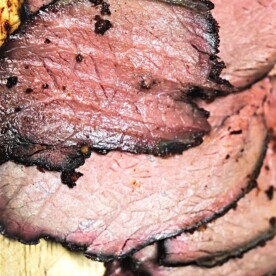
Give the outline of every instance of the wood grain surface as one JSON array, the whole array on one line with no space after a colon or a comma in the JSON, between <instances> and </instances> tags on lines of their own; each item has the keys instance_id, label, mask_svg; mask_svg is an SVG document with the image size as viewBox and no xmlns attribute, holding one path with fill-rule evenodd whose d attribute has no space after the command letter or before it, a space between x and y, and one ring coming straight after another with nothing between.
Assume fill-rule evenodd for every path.
<instances>
[{"instance_id":1,"label":"wood grain surface","mask_svg":"<svg viewBox=\"0 0 276 276\"><path fill-rule=\"evenodd\" d=\"M18 242L7 239L0 235L0 276L64 276L62 275L70 276L102 276L104 273L104 267L102 263L94 262L86 258L80 253L74 253L62 247L61 245L42 240L38 245L24 245Z\"/></svg>"}]
</instances>

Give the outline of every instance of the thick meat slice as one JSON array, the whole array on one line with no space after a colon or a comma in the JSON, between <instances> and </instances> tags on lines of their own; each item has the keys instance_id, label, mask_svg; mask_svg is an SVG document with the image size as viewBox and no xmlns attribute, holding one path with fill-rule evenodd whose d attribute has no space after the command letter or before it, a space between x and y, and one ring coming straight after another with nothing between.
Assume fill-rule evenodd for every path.
<instances>
[{"instance_id":1,"label":"thick meat slice","mask_svg":"<svg viewBox=\"0 0 276 276\"><path fill-rule=\"evenodd\" d=\"M68 4L55 4L45 12L41 12L23 26L19 34L10 38L3 51L3 58L0 64L0 131L1 161L14 160L26 164L36 164L47 169L68 171L82 164L92 148L98 150L115 150L162 155L179 152L202 141L201 137L210 130L205 111L200 110L193 104L189 104L186 96L196 89L205 88L209 97L215 94L218 89L230 89L218 76L221 66L216 57L217 49L217 29L209 11L196 11L183 6L147 0L116 1L111 0L103 15L102 7L93 5L93 1L72 1ZM80 150L84 146L86 150Z\"/></svg>"},{"instance_id":2,"label":"thick meat slice","mask_svg":"<svg viewBox=\"0 0 276 276\"><path fill-rule=\"evenodd\" d=\"M59 174L52 172L42 172L33 167L26 167L9 162L0 167L1 182L0 195L0 217L6 234L30 242L42 236L50 236L64 243L81 245L86 255L104 260L112 259L113 256L123 256L148 244L153 241L173 236L186 229L190 229L204 223L228 210L238 198L244 194L254 181L263 158L266 136L266 129L264 124L262 103L266 93L259 85L250 91L218 99L210 105L205 104L205 108L211 111L212 131L201 145L178 155L166 159L145 155L135 155L127 153L111 152L105 156L94 153L79 170L85 175L79 179L77 187L72 190L60 184Z\"/></svg>"},{"instance_id":3,"label":"thick meat slice","mask_svg":"<svg viewBox=\"0 0 276 276\"><path fill-rule=\"evenodd\" d=\"M237 208L231 211L223 217L206 226L208 228L201 228L192 234L183 234L175 239L169 239L164 242L163 262L167 265L183 265L191 263L195 263L199 265L211 267L224 262L232 257L238 257L244 252L252 248L266 240L272 238L276 233L276 200L273 194L276 187L275 169L276 167L276 157L271 148L269 148L266 160L260 176L258 180L258 188L253 190L243 199L239 202ZM274 175L274 179L270 178Z\"/></svg>"},{"instance_id":4,"label":"thick meat slice","mask_svg":"<svg viewBox=\"0 0 276 276\"><path fill-rule=\"evenodd\" d=\"M252 276L275 275L276 269L276 237L272 240L267 242L265 246L257 248L247 253L241 258L229 260L229 261L221 266L218 266L210 269L194 266L174 267L163 267L149 261L141 264L129 261L122 264L118 261L108 264L107 269L106 276L132 276L136 275L159 276L181 276L185 275L202 276ZM147 252L144 257L149 259L153 258L148 253L154 253L154 248L152 248L151 252Z\"/></svg>"},{"instance_id":5,"label":"thick meat slice","mask_svg":"<svg viewBox=\"0 0 276 276\"><path fill-rule=\"evenodd\" d=\"M258 187L251 192L238 202L237 208L231 210L224 216L211 223L207 224L207 228L203 227L200 228L192 234L184 233L179 237L166 240L162 245L162 241L157 245L149 246L142 250L137 252L132 259L127 259L107 265L108 268L107 275L130 275L135 272L136 267L140 272L148 266L152 268L154 263L159 263L160 261L168 266L195 264L209 267L220 264L232 257L241 257L245 252L258 245L264 245L264 241L273 238L276 233L276 199L274 193L276 186L276 167L275 138L271 133L271 139L264 164L263 164L260 176L258 178ZM276 83L272 79L272 86L267 80L259 84L267 89L267 98L265 106L265 114L267 125L271 130L276 129L275 103L276 97ZM219 274L216 268L212 270L194 269L195 275L202 275L204 270L207 275L217 275L225 275L236 272L234 264L241 262L237 260L235 261L229 261L230 265L225 264L222 269L223 273ZM183 275L188 275L194 270L188 267L185 269L172 270ZM156 268L150 272L155 276L161 268ZM170 270L164 269L165 276ZM265 268L262 262L260 268ZM245 273L240 275L249 275ZM271 265L269 268L271 272Z\"/></svg>"},{"instance_id":6,"label":"thick meat slice","mask_svg":"<svg viewBox=\"0 0 276 276\"><path fill-rule=\"evenodd\" d=\"M266 157L258 181L258 189L254 190L238 203L237 209L231 210L228 214L217 220L207 225L207 229L203 229L192 234L183 234L175 239L168 240L164 242L164 248L163 257L166 264L174 265L186 264L194 262L201 265L208 266L212 266L225 261L229 258L237 256L248 250L263 241L274 236L276 232L276 199L273 194L276 189L276 156L275 152L276 119L276 84L274 79L271 85L267 79L258 85L264 86L267 92L267 99L265 107L265 116L268 128L270 129L271 137ZM231 237L230 239L225 237Z\"/></svg>"},{"instance_id":7,"label":"thick meat slice","mask_svg":"<svg viewBox=\"0 0 276 276\"><path fill-rule=\"evenodd\" d=\"M221 74L234 85L240 88L246 87L265 75L272 68L276 61L276 0L257 0L247 1L233 0L229 1L219 0L213 0L215 7L213 14L215 18L218 22L220 27L220 56L225 61L226 69Z\"/></svg>"}]
</instances>

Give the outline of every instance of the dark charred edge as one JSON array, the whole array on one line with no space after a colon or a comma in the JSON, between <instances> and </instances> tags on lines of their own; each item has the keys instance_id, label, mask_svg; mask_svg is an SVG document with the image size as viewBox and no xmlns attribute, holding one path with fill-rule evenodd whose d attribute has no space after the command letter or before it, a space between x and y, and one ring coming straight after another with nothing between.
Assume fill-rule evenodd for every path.
<instances>
[{"instance_id":1,"label":"dark charred edge","mask_svg":"<svg viewBox=\"0 0 276 276\"><path fill-rule=\"evenodd\" d=\"M24 165L28 167L32 166L36 166L40 167L49 171L64 172L68 172L73 170L81 166L85 163L85 158L88 158L89 156L82 155L79 151L79 150L76 149L76 153L75 154L69 153L63 163L59 164L58 165L52 162L49 162L43 158L38 158L34 160L29 156L23 156L25 157L18 156L12 155L14 154L9 154L4 158L5 162L9 160L14 162L18 164ZM47 151L51 151L55 149L51 149L49 150L44 150Z\"/></svg>"},{"instance_id":2,"label":"dark charred edge","mask_svg":"<svg viewBox=\"0 0 276 276\"><path fill-rule=\"evenodd\" d=\"M214 38L214 42L215 54L209 57L212 62L212 66L211 71L209 75L209 79L214 82L221 85L225 86L225 87L227 91L218 91L219 94L228 94L229 92L233 92L234 88L229 81L226 80L221 78L220 75L223 69L226 67L225 64L217 55L219 52L220 41L219 36L219 26L217 22L212 15L210 11L207 16L207 20L208 28L209 32L213 34Z\"/></svg>"},{"instance_id":3,"label":"dark charred edge","mask_svg":"<svg viewBox=\"0 0 276 276\"><path fill-rule=\"evenodd\" d=\"M133 275L136 276L149 275L153 275L147 271L147 263L151 262L151 264L164 266L166 268L171 268L182 267L189 265L193 265L200 266L207 269L206 271L208 274L208 269L212 269L216 266L220 266L227 262L232 258L243 258L244 254L248 253L250 251L260 247L266 246L266 242L275 238L276 228L272 229L263 235L268 236L265 238L259 237L255 240L241 248L237 250L234 257L232 257L229 255L221 262L218 262L214 265L199 265L193 262L189 263L181 264L183 263L175 264L171 263L170 265L159 264L152 260L146 260L145 263L141 262L133 257L129 257L125 259L119 261L118 265L122 270L123 272L127 272L127 276ZM106 270L104 276L109 276L114 270L112 261L105 264ZM276 270L271 272L264 275L265 276L276 276ZM142 274L146 272L148 274ZM232 254L231 251L229 254ZM246 248L246 250L242 249ZM241 252L238 251L241 250Z\"/></svg>"},{"instance_id":4,"label":"dark charred edge","mask_svg":"<svg viewBox=\"0 0 276 276\"><path fill-rule=\"evenodd\" d=\"M161 1L172 4L184 6L190 9L192 9L198 12L199 11L208 11L212 9L214 9L214 4L209 0L161 0ZM157 1L159 0L154 0Z\"/></svg>"},{"instance_id":5,"label":"dark charred edge","mask_svg":"<svg viewBox=\"0 0 276 276\"><path fill-rule=\"evenodd\" d=\"M274 64L271 65L271 66L258 77L256 78L251 82L244 86L239 87L235 87L235 89L239 92L241 92L249 89L260 81L266 78L267 77L269 77L269 74L274 67ZM270 76L270 78L272 77L274 76Z\"/></svg>"},{"instance_id":6,"label":"dark charred edge","mask_svg":"<svg viewBox=\"0 0 276 276\"><path fill-rule=\"evenodd\" d=\"M202 0L198 1L194 0L160 0L167 3L185 6L186 8L191 9L198 13L202 14L206 19L208 30L209 33L213 35L214 41L211 46L214 48L215 53L209 57L212 64L211 69L209 76L209 80L218 84L221 85L221 90L213 91L209 94L213 94L226 95L236 90L229 81L221 78L220 75L223 69L226 67L225 64L217 55L219 52L220 41L219 36L219 26L212 14L211 11L214 7L214 5L211 1L207 0ZM200 51L199 49L196 50Z\"/></svg>"},{"instance_id":7,"label":"dark charred edge","mask_svg":"<svg viewBox=\"0 0 276 276\"><path fill-rule=\"evenodd\" d=\"M54 146L47 146L41 145L43 149L35 152L29 156L21 156L13 153L13 149L9 147L14 147L18 146L23 148L29 146L41 146L33 143L26 141L22 142L20 139L16 139L20 143L17 145L8 145L8 148L3 151L5 152L0 152L0 165L10 160L18 164L24 165L28 167L32 166L36 166L45 170L52 171L61 172L61 182L66 185L70 188L72 188L76 185L76 181L83 175L80 173L75 171L75 169L81 166L85 163L86 158L90 157L91 153L90 149L87 153L81 153L81 146L59 148L59 150L69 150L69 152L65 153L65 156L62 162L57 164L46 158L41 157L32 159L32 155L38 153L50 151L57 150Z\"/></svg>"},{"instance_id":8,"label":"dark charred edge","mask_svg":"<svg viewBox=\"0 0 276 276\"><path fill-rule=\"evenodd\" d=\"M147 145L142 145L135 150L134 154L150 154L154 156L166 158L166 157L170 157L174 155L181 154L186 150L190 148L195 147L199 145L203 142L203 135L208 133L200 132L194 134L190 142L191 143L184 143L176 141L166 141L158 143L156 146L151 147L147 147Z\"/></svg>"},{"instance_id":9,"label":"dark charred edge","mask_svg":"<svg viewBox=\"0 0 276 276\"><path fill-rule=\"evenodd\" d=\"M38 166L49 171L55 171L60 172L63 174L67 174L72 173L76 169L84 164L86 159L90 157L92 152L95 152L99 154L105 155L112 150L123 152L129 152L135 154L146 154L166 158L177 154L181 154L186 150L192 147L195 147L199 145L203 142L203 137L207 132L202 131L190 135L189 140L184 142L171 140L172 141L159 141L151 143L139 142L125 150L120 149L121 146L109 148L108 143L105 147L97 148L97 146L87 146L88 148L87 153L81 153L82 144L74 146L65 147L61 147L49 145L37 144L30 141L24 141L18 137L13 138L14 141L4 147L4 149L0 150L0 164L10 160L18 164L21 164L27 166ZM48 158L40 157L39 154L44 153L51 152L53 151L60 151L64 156L63 161L56 163ZM205 118L208 115L207 112L203 114L203 110L199 110Z\"/></svg>"},{"instance_id":10,"label":"dark charred edge","mask_svg":"<svg viewBox=\"0 0 276 276\"><path fill-rule=\"evenodd\" d=\"M205 131L200 131L190 134L184 141L178 140L162 140L149 142L133 138L134 143L123 148L123 145L109 145L108 143L99 147L95 144L90 145L88 144L94 141L88 141L88 143L80 142L76 145L70 146L39 144L34 141L20 137L17 133L8 138L11 141L5 145L0 151L0 164L4 163L10 160L26 166L37 166L46 170L61 172L62 183L66 184L71 188L76 185L74 181L69 180L69 174L76 175L75 170L84 164L86 159L90 157L92 152L104 155L108 154L110 151L129 152L135 154L146 154L164 158L168 158L174 155L181 154L186 150L199 145L203 142L204 135L208 134L209 130ZM198 112L201 117L207 119L210 113L202 108L198 107L196 103L184 100L189 104ZM63 157L60 162L56 162L52 159L43 156L44 153L50 153L54 151L57 151L61 153ZM82 150L82 147L86 147L85 151Z\"/></svg>"},{"instance_id":11,"label":"dark charred edge","mask_svg":"<svg viewBox=\"0 0 276 276\"><path fill-rule=\"evenodd\" d=\"M175 237L185 232L192 233L201 226L205 225L211 221L216 219L220 217L236 206L237 202L244 196L254 188L255 188L257 184L256 180L260 172L266 153L268 141L268 135L265 140L263 145L263 149L257 162L256 167L251 176L248 182L246 187L241 190L241 194L232 202L215 213L209 217L202 220L195 224L195 225L184 228L176 232L159 237L158 238L154 237L151 238L144 243L134 248L123 254L119 255L105 254L101 254L94 252L86 252L88 247L87 245L79 245L75 243L67 242L66 240L51 236L46 234L40 235L29 240L25 240L21 238L16 235L10 234L5 230L6 228L4 223L0 221L0 233L5 236L12 239L19 241L22 243L31 245L32 244L37 244L41 238L51 239L51 240L61 244L65 247L67 247L73 250L78 249L88 258L94 260L104 262L109 262L113 260L119 260L131 256L138 251L147 246L152 244L157 241L161 242L169 238ZM162 263L162 260L159 261Z\"/></svg>"},{"instance_id":12,"label":"dark charred edge","mask_svg":"<svg viewBox=\"0 0 276 276\"><path fill-rule=\"evenodd\" d=\"M267 241L271 240L275 237L276 233L276 228L274 224L274 227L269 228L266 232L262 233L261 235L242 245L229 251L219 252L208 255L210 256L203 257L193 261L184 262L163 261L162 264L167 267L175 267L193 265L206 268L211 268L222 265L232 259L238 258L242 258L244 254L252 250L261 246L264 246Z\"/></svg>"},{"instance_id":13,"label":"dark charred edge","mask_svg":"<svg viewBox=\"0 0 276 276\"><path fill-rule=\"evenodd\" d=\"M204 15L205 15L207 23L208 28L208 32L213 35L214 39L214 42L212 46L216 53L210 56L210 60L212 63L212 67L209 76L209 80L210 80L225 87L225 91L215 91L216 93L224 95L228 94L229 92L233 92L235 89L231 84L230 82L226 80L221 78L220 75L223 69L226 67L225 64L217 55L219 52L220 41L219 34L219 26L217 22L210 11L210 10L214 8L214 6L212 2L208 0L201 0L200 2L205 5L206 5L207 9L207 10Z\"/></svg>"}]
</instances>

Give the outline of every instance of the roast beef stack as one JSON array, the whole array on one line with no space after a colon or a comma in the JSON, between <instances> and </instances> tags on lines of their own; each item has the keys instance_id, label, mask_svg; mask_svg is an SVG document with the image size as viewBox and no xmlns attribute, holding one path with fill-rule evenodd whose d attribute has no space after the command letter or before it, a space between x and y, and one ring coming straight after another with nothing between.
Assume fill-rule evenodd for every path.
<instances>
[{"instance_id":1,"label":"roast beef stack","mask_svg":"<svg viewBox=\"0 0 276 276\"><path fill-rule=\"evenodd\" d=\"M21 26L7 38L0 51L0 230L3 235L27 244L37 244L41 238L53 240L74 251L81 251L86 257L106 263L106 275L130 276L135 275L163 276L168 275L273 275L276 271L276 172L276 68L276 0L212 0L125 0L25 0L21 8ZM8 22L2 22L7 32Z\"/></svg>"}]
</instances>

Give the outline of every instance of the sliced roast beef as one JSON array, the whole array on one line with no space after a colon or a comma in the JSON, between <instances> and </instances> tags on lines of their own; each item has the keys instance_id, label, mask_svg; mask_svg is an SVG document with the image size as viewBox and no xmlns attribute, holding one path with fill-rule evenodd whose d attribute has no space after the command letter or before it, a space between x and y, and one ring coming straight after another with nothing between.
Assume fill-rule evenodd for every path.
<instances>
[{"instance_id":1,"label":"sliced roast beef","mask_svg":"<svg viewBox=\"0 0 276 276\"><path fill-rule=\"evenodd\" d=\"M217 0L213 0L215 7L213 14L215 18L218 22L220 27L220 38L221 42L220 49L220 56L225 61L226 67L222 75L237 87L242 88L251 84L265 75L272 68L276 61L276 0L261 0L245 1L235 0L229 1Z\"/></svg>"},{"instance_id":2,"label":"sliced roast beef","mask_svg":"<svg viewBox=\"0 0 276 276\"><path fill-rule=\"evenodd\" d=\"M276 267L276 237L272 240L267 242L265 246L259 247L247 253L241 258L229 260L229 261L221 266L219 266L212 268L204 268L195 266L173 267L158 266L156 263L149 261L142 263L138 263L131 259L126 262L121 262L117 261L107 264L107 269L106 276L136 276L140 275L151 276L181 276L185 275L202 276L227 276L231 275L236 276L252 276L275 275ZM155 253L154 248L150 251L148 248L143 257L151 259L153 256L148 254Z\"/></svg>"},{"instance_id":3,"label":"sliced roast beef","mask_svg":"<svg viewBox=\"0 0 276 276\"><path fill-rule=\"evenodd\" d=\"M232 257L238 256L253 247L272 237L276 234L276 199L273 194L276 189L276 156L275 152L276 116L276 85L273 89L267 85L268 96L265 111L267 124L271 132L271 139L261 173L257 181L259 186L238 203L237 208L232 210L226 215L209 224L192 234L183 234L175 239L171 239L164 242L163 254L164 262L169 265L182 265L191 263L195 263L205 266L213 266L223 262Z\"/></svg>"},{"instance_id":4,"label":"sliced roast beef","mask_svg":"<svg viewBox=\"0 0 276 276\"><path fill-rule=\"evenodd\" d=\"M201 227L191 234L185 233L176 238L169 239L156 245L149 246L142 250L137 252L132 259L130 258L107 265L108 270L106 275L133 275L134 271L145 272L146 267L150 266L152 275L158 275L158 270L162 272L162 268L153 268L155 264L162 263L168 266L195 264L209 267L220 264L232 257L237 257L241 258L245 252L257 246L263 246L265 241L274 237L276 233L276 199L274 193L276 186L276 165L275 142L273 129L276 129L276 105L274 105L276 98L276 84L275 79L271 81L272 85L266 80L258 85L265 87L267 92L267 98L265 106L265 114L267 125L271 130L270 141L266 157L260 175L257 180L258 186L242 199L238 203L236 208L228 212L227 214L204 227ZM222 270L222 274L218 273L219 269L215 268L211 270L190 267L175 269L164 268L165 275L171 271L172 276L175 270L178 275L202 275L205 271L206 275L229 275L226 273L238 273L234 266L241 262L237 260L224 265ZM259 262L255 265L261 269L265 268L264 264ZM271 266L269 266L266 272L271 272ZM245 275L251 275L249 272L243 271ZM165 261L159 258L165 257ZM195 274L190 274L193 270ZM258 252L258 249L252 251ZM271 258L276 256L272 255Z\"/></svg>"},{"instance_id":5,"label":"sliced roast beef","mask_svg":"<svg viewBox=\"0 0 276 276\"><path fill-rule=\"evenodd\" d=\"M0 220L6 234L30 242L44 236L50 236L64 243L81 245L86 255L103 260L124 256L154 241L176 235L182 231L194 228L224 213L253 185L263 158L267 132L264 124L262 103L265 96L265 89L256 85L251 91L218 99L210 104L205 104L204 107L211 112L210 121L213 129L201 145L185 152L181 155L176 155L169 158L162 158L142 154L138 155L128 153L110 152L105 156L94 153L79 170L84 175L79 180L76 189L71 190L60 184L59 174L54 172L42 172L34 167L26 167L9 162L0 167L1 182L0 195Z\"/></svg>"},{"instance_id":6,"label":"sliced roast beef","mask_svg":"<svg viewBox=\"0 0 276 276\"><path fill-rule=\"evenodd\" d=\"M196 11L194 7L183 6L147 0L117 1L111 0L108 7L109 13L103 14L101 8L92 1L72 1L68 3L58 3L41 12L23 26L18 35L11 37L3 49L0 67L1 88L0 99L1 161L13 160L29 165L35 164L47 169L69 171L82 164L92 148L99 151L117 150L135 153L148 153L156 155L164 155L181 152L185 149L202 142L202 136L210 130L206 113L188 102L187 94L192 95L195 90L206 89L205 96L212 97L220 90L229 90L229 85L218 77L222 65L216 57L218 43L217 26L208 9ZM203 0L199 5L205 5Z\"/></svg>"},{"instance_id":7,"label":"sliced roast beef","mask_svg":"<svg viewBox=\"0 0 276 276\"><path fill-rule=\"evenodd\" d=\"M191 263L195 263L206 266L213 266L223 262L232 257L236 257L265 240L273 237L276 233L276 199L273 194L276 189L276 156L275 152L276 116L276 85L272 82L272 86L267 79L258 85L263 86L267 92L267 98L265 108L265 116L268 128L270 129L271 137L266 157L258 181L258 188L254 190L238 203L237 208L232 210L226 215L209 224L192 234L183 234L175 239L171 239L164 242L163 254L164 262L169 265L182 265Z\"/></svg>"}]
</instances>

